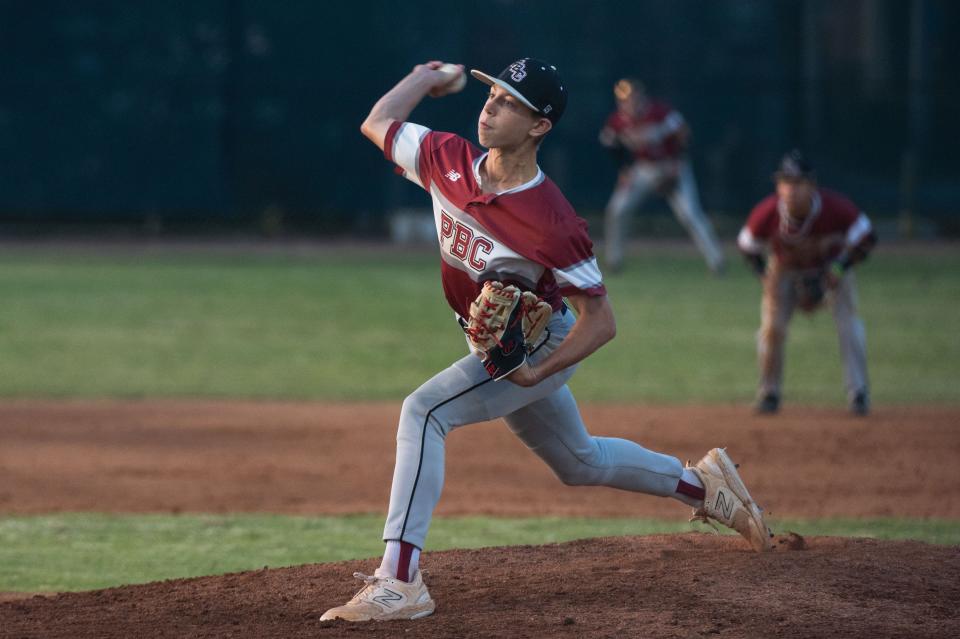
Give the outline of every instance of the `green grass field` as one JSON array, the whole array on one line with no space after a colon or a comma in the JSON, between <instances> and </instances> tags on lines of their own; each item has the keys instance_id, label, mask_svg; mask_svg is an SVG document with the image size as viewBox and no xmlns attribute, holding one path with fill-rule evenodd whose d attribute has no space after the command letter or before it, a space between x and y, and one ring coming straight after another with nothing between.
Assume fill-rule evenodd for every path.
<instances>
[{"instance_id":1,"label":"green grass field","mask_svg":"<svg viewBox=\"0 0 960 639\"><path fill-rule=\"evenodd\" d=\"M43 592L92 589L124 584L284 566L380 556L383 547L380 538L383 522L381 515L360 515L345 517L302 517L271 515L127 515L66 514L45 516L0 518L0 591ZM517 519L469 517L435 519L430 532L430 550L507 545L552 543L581 538L711 530L683 522L624 519L535 518ZM915 539L940 544L960 544L960 528L955 521L873 520L774 521L778 530L810 535L852 535L888 539Z\"/></svg>"},{"instance_id":2,"label":"green grass field","mask_svg":"<svg viewBox=\"0 0 960 639\"><path fill-rule=\"evenodd\" d=\"M432 252L402 254L329 248L305 255L181 252L7 250L0 259L0 397L247 397L338 400L398 399L464 352L465 344L440 292L437 258ZM628 272L607 281L618 320L619 337L584 363L571 384L581 401L684 403L745 402L753 396L755 379L754 338L759 316L759 284L736 262L725 279L707 277L698 256L652 249L632 260ZM960 403L960 251L879 253L860 270L861 307L867 328L872 389L875 403ZM832 317L825 313L795 317L788 345L786 393L790 401L838 405L843 402L840 363Z\"/></svg>"},{"instance_id":3,"label":"green grass field","mask_svg":"<svg viewBox=\"0 0 960 639\"><path fill-rule=\"evenodd\" d=\"M440 292L436 254L324 248L294 254L260 251L8 248L0 256L0 398L196 397L340 400L398 400L464 351L464 342ZM263 567L373 556L380 552L381 516L295 518L270 515L218 516L117 516L80 514L0 518L0 590L71 590ZM697 255L653 248L634 258L625 274L607 280L619 327L618 339L585 362L571 384L581 402L746 403L752 398L755 378L754 337L758 321L759 289L756 281L736 262L722 280L707 276ZM876 404L960 404L960 252L944 248L884 251L884 245L860 271L861 310L867 327L873 396ZM431 549L556 541L583 537L688 530L685 523L628 520L520 519L470 518L438 521L431 531ZM788 344L788 399L800 403L840 406L844 400L836 339L830 315L797 316ZM960 544L960 522L891 520L780 522L778 528L809 534L861 535Z\"/></svg>"}]
</instances>

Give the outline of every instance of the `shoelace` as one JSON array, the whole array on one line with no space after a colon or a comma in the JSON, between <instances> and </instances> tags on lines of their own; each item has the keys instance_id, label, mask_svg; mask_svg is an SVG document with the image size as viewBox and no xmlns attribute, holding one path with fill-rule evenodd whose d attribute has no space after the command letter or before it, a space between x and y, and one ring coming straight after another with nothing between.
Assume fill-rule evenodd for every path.
<instances>
[{"instance_id":1,"label":"shoelace","mask_svg":"<svg viewBox=\"0 0 960 639\"><path fill-rule=\"evenodd\" d=\"M701 507L701 508L693 510L692 516L688 521L688 523L699 522L706 524L713 528L716 534L720 533L719 529L713 521L708 516L705 508ZM686 462L686 468L694 468L689 458Z\"/></svg>"},{"instance_id":2,"label":"shoelace","mask_svg":"<svg viewBox=\"0 0 960 639\"><path fill-rule=\"evenodd\" d=\"M709 516L705 508L694 509L692 516L688 521L689 523L698 522L706 524L713 528L715 534L720 534L721 532L718 527ZM754 502L753 502L762 516L764 509ZM686 467L692 467L690 460L687 460ZM767 531L772 538L772 532L767 525ZM740 469L740 464L733 464L736 469Z\"/></svg>"},{"instance_id":3,"label":"shoelace","mask_svg":"<svg viewBox=\"0 0 960 639\"><path fill-rule=\"evenodd\" d=\"M690 523L695 522L700 522L708 525L713 529L716 534L720 534L720 531L716 524L710 519L705 510L701 509L693 510L693 516L689 520Z\"/></svg>"},{"instance_id":4,"label":"shoelace","mask_svg":"<svg viewBox=\"0 0 960 639\"><path fill-rule=\"evenodd\" d=\"M365 595L368 591L373 592L374 588L381 579L374 575L366 575L360 572L352 573L354 578L364 581L365 585L352 597L351 601L359 601L365 599Z\"/></svg>"}]
</instances>

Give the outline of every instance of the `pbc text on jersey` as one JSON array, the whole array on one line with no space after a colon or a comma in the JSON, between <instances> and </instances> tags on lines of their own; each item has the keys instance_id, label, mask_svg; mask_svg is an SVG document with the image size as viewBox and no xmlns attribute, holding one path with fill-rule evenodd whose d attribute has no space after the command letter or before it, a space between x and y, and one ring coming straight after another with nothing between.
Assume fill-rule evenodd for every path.
<instances>
[{"instance_id":1,"label":"pbc text on jersey","mask_svg":"<svg viewBox=\"0 0 960 639\"><path fill-rule=\"evenodd\" d=\"M440 236L441 247L476 271L481 272L486 268L486 261L480 255L490 255L494 247L491 240L479 234L475 234L473 230L460 222L455 220L447 213L441 210Z\"/></svg>"}]
</instances>

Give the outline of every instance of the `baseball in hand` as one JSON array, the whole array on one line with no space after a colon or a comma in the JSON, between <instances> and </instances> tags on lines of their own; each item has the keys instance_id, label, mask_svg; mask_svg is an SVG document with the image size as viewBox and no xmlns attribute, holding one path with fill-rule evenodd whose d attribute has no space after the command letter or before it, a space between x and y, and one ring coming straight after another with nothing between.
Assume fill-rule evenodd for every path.
<instances>
[{"instance_id":1,"label":"baseball in hand","mask_svg":"<svg viewBox=\"0 0 960 639\"><path fill-rule=\"evenodd\" d=\"M455 64L449 63L445 63L436 70L449 78L447 82L438 88L438 93L445 95L459 92L466 86L466 75L461 67Z\"/></svg>"}]
</instances>

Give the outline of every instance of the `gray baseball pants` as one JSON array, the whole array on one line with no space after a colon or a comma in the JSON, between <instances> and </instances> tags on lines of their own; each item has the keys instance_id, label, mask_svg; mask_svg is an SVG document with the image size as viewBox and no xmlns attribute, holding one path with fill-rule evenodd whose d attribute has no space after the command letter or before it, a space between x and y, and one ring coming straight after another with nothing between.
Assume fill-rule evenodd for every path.
<instances>
[{"instance_id":1,"label":"gray baseball pants","mask_svg":"<svg viewBox=\"0 0 960 639\"><path fill-rule=\"evenodd\" d=\"M595 437L588 433L567 383L576 367L566 369L530 388L520 387L506 380L495 382L486 373L479 358L471 353L436 375L407 397L403 404L397 437L397 452L388 515L383 536L385 540L401 540L423 548L434 509L440 497L444 478L445 436L457 427L502 417L512 432L548 465L563 483L570 485L603 485L652 495L667 496L674 494L683 469L680 459L647 450L635 443L624 439ZM533 364L541 360L561 343L575 322L572 312L554 312L548 326L549 336L530 357Z\"/></svg>"},{"instance_id":2,"label":"gray baseball pants","mask_svg":"<svg viewBox=\"0 0 960 639\"><path fill-rule=\"evenodd\" d=\"M605 215L605 256L607 264L616 269L621 268L624 257L624 246L629 217L667 176L670 166L663 163L637 162L625 170L627 174L618 184L607 205ZM677 219L684 227L703 256L710 271L719 272L724 268L725 260L722 248L710 221L706 216L700 202L695 178L689 161L681 160L677 170L677 184L665 196Z\"/></svg>"},{"instance_id":3,"label":"gray baseball pants","mask_svg":"<svg viewBox=\"0 0 960 639\"><path fill-rule=\"evenodd\" d=\"M808 272L801 270L781 270L773 260L765 280L761 308L761 326L757 334L757 349L760 374L759 395L773 394L780 395L782 391L785 347L789 324L796 307L795 281ZM868 383L865 327L857 312L857 297L855 277L853 271L848 271L840 280L836 289L827 293L826 302L831 307L837 332L848 402L852 400L856 393L868 390Z\"/></svg>"}]
</instances>

